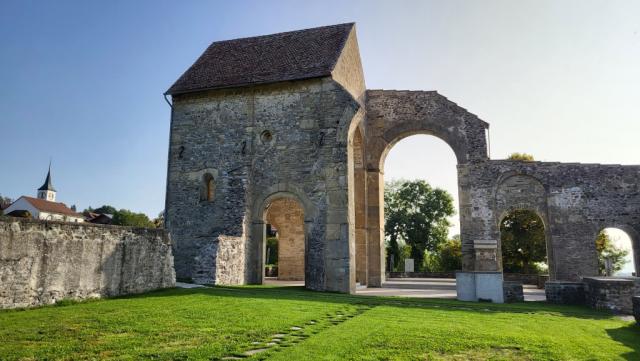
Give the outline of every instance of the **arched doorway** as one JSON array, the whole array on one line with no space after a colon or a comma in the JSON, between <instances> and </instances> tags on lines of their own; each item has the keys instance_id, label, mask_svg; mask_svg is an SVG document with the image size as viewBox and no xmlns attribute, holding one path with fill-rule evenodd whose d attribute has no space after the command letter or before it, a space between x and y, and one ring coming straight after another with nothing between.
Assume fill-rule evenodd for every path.
<instances>
[{"instance_id":1,"label":"arched doorway","mask_svg":"<svg viewBox=\"0 0 640 361\"><path fill-rule=\"evenodd\" d=\"M640 269L640 263L638 259L639 241L637 233L630 227L619 226L617 227L608 227L601 230L596 237L596 249L598 253L598 273L602 276L637 276Z\"/></svg>"},{"instance_id":2,"label":"arched doorway","mask_svg":"<svg viewBox=\"0 0 640 361\"><path fill-rule=\"evenodd\" d=\"M387 251L386 272L398 272L411 271L440 276L454 278L454 271L461 269L460 240L460 223L458 217L458 186L455 154L448 144L435 136L423 134L413 134L391 143L383 155L380 167L384 171L380 186L384 188L385 204L385 245L389 252L390 234L394 227L388 227L390 213L396 211L390 207L389 197L400 192L399 187L426 182L425 186L420 187L421 191L435 199L423 200L419 199L409 200L408 205L425 205L431 202L427 209L415 210L426 215L432 211L423 221L435 217L442 220L432 223L433 227L429 233L429 238L420 243L415 240L399 240L405 254L397 259L392 259ZM443 256L449 254L450 247L454 258L459 256L459 260L444 259ZM451 207L454 214L446 217L441 216ZM408 256L413 261L408 264L402 260ZM419 248L418 243L424 244L424 252Z\"/></svg>"},{"instance_id":3,"label":"arched doorway","mask_svg":"<svg viewBox=\"0 0 640 361\"><path fill-rule=\"evenodd\" d=\"M508 212L500 221L500 241L503 273L508 274L520 274L524 276L531 275L548 274L548 258L546 234L546 228L543 220L536 212L528 209L516 209Z\"/></svg>"},{"instance_id":4,"label":"arched doorway","mask_svg":"<svg viewBox=\"0 0 640 361\"><path fill-rule=\"evenodd\" d=\"M313 223L318 216L318 210L308 197L295 185L288 183L278 183L264 190L261 196L257 197L252 210L252 216L250 235L247 245L245 263L246 272L245 276L248 284L264 284L268 262L278 258L278 266L285 266L284 270L280 272L282 279L294 280L300 285L303 281L306 288L317 290L322 290L325 275L322 270L322 254L313 251L314 247L310 245L312 232L318 232ZM272 257L267 258L268 238L277 238L270 241L272 247L275 240L277 249L283 246L286 253L271 253ZM304 270L303 275L300 274L300 269Z\"/></svg>"},{"instance_id":5,"label":"arched doorway","mask_svg":"<svg viewBox=\"0 0 640 361\"><path fill-rule=\"evenodd\" d=\"M264 250L265 270L264 279L271 279L283 281L305 281L305 243L304 210L296 199L288 197L281 197L271 201L264 210L265 228Z\"/></svg>"}]
</instances>

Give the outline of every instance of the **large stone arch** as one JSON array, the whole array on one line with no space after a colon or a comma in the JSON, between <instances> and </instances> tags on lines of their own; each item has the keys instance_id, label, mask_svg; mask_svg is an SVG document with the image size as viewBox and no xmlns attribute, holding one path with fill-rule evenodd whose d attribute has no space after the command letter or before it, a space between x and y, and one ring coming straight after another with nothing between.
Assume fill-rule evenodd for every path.
<instances>
[{"instance_id":1,"label":"large stone arch","mask_svg":"<svg viewBox=\"0 0 640 361\"><path fill-rule=\"evenodd\" d=\"M399 91L369 90L367 96L367 167L380 169L386 153L398 141L408 136L416 134L426 134L435 136L446 142L453 150L459 164L488 160L487 138L486 133L489 125L480 119L436 92L418 91Z\"/></svg>"},{"instance_id":2,"label":"large stone arch","mask_svg":"<svg viewBox=\"0 0 640 361\"><path fill-rule=\"evenodd\" d=\"M384 225L383 170L385 157L395 143L411 135L424 134L435 136L449 145L455 154L458 165L488 160L487 135L488 124L436 92L368 90L366 100L365 143L366 201L366 240L368 249L367 270L368 286L379 287L384 279ZM460 172L457 180L460 182ZM460 194L461 200L464 195Z\"/></svg>"}]
</instances>

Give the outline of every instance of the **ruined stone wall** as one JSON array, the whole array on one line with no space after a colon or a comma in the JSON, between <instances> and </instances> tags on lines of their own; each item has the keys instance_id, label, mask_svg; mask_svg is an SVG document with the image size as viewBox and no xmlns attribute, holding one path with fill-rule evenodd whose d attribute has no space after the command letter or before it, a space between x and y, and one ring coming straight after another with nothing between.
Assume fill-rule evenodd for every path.
<instances>
[{"instance_id":1,"label":"ruined stone wall","mask_svg":"<svg viewBox=\"0 0 640 361\"><path fill-rule=\"evenodd\" d=\"M537 211L545 223L551 278L558 280L578 280L583 276L597 276L597 253L595 247L595 239L598 232L607 227L620 227L635 235L640 228L640 166L633 166L493 160L481 163L458 165L460 196L460 212L463 243L472 248L475 240L499 240L499 221L510 210L521 208ZM477 256L467 254L466 258L473 257L475 269L498 267L489 260L479 260ZM635 252L640 248L636 236L633 241Z\"/></svg>"},{"instance_id":2,"label":"ruined stone wall","mask_svg":"<svg viewBox=\"0 0 640 361\"><path fill-rule=\"evenodd\" d=\"M304 280L305 268L304 260L305 252L304 211L296 200L289 198L281 198L275 200L268 206L267 213L267 221L277 229L278 248L278 280Z\"/></svg>"},{"instance_id":3,"label":"ruined stone wall","mask_svg":"<svg viewBox=\"0 0 640 361\"><path fill-rule=\"evenodd\" d=\"M307 288L349 292L351 267L349 239L347 145L349 127L360 106L349 93L329 77L246 88L213 91L174 96L173 103L168 172L166 215L168 228L174 241L177 277L192 278L204 283L213 283L222 279L235 283L261 283L263 273L262 266L264 234L264 207L280 193L294 196L303 206L307 223L307 272L305 276ZM220 277L221 267L217 260L221 237L244 245L244 262L225 268L229 276ZM201 188L204 174L211 174L216 182L215 199L203 199ZM208 263L218 267L197 267Z\"/></svg>"},{"instance_id":4,"label":"ruined stone wall","mask_svg":"<svg viewBox=\"0 0 640 361\"><path fill-rule=\"evenodd\" d=\"M145 292L150 290L175 286L175 278L170 241L164 230L109 226L81 223L69 223L8 218L0 218L0 308L27 307L54 303L62 299L81 299L114 296Z\"/></svg>"}]
</instances>

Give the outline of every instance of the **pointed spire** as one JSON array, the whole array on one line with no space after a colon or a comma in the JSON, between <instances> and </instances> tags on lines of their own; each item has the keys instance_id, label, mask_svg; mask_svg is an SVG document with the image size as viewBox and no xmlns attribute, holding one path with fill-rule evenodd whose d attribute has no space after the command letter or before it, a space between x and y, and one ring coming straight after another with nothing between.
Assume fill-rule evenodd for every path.
<instances>
[{"instance_id":1,"label":"pointed spire","mask_svg":"<svg viewBox=\"0 0 640 361\"><path fill-rule=\"evenodd\" d=\"M53 187L51 179L51 160L50 160L48 172L44 183L40 188L37 189L40 191L54 191L55 193L55 189Z\"/></svg>"}]
</instances>

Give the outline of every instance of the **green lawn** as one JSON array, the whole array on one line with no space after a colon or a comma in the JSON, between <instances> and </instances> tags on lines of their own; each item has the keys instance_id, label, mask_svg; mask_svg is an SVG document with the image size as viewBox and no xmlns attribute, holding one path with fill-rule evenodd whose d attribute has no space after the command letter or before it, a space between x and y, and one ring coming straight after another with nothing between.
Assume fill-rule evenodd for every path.
<instances>
[{"instance_id":1,"label":"green lawn","mask_svg":"<svg viewBox=\"0 0 640 361\"><path fill-rule=\"evenodd\" d=\"M251 359L288 360L616 360L640 360L640 327L603 313L584 308L556 306L539 303L503 305L436 300L366 297L307 291L299 288L255 287L213 288L165 290L137 296L21 311L0 311L0 360L40 360L141 359L168 360L242 358L250 350L267 349L253 355Z\"/></svg>"}]
</instances>

